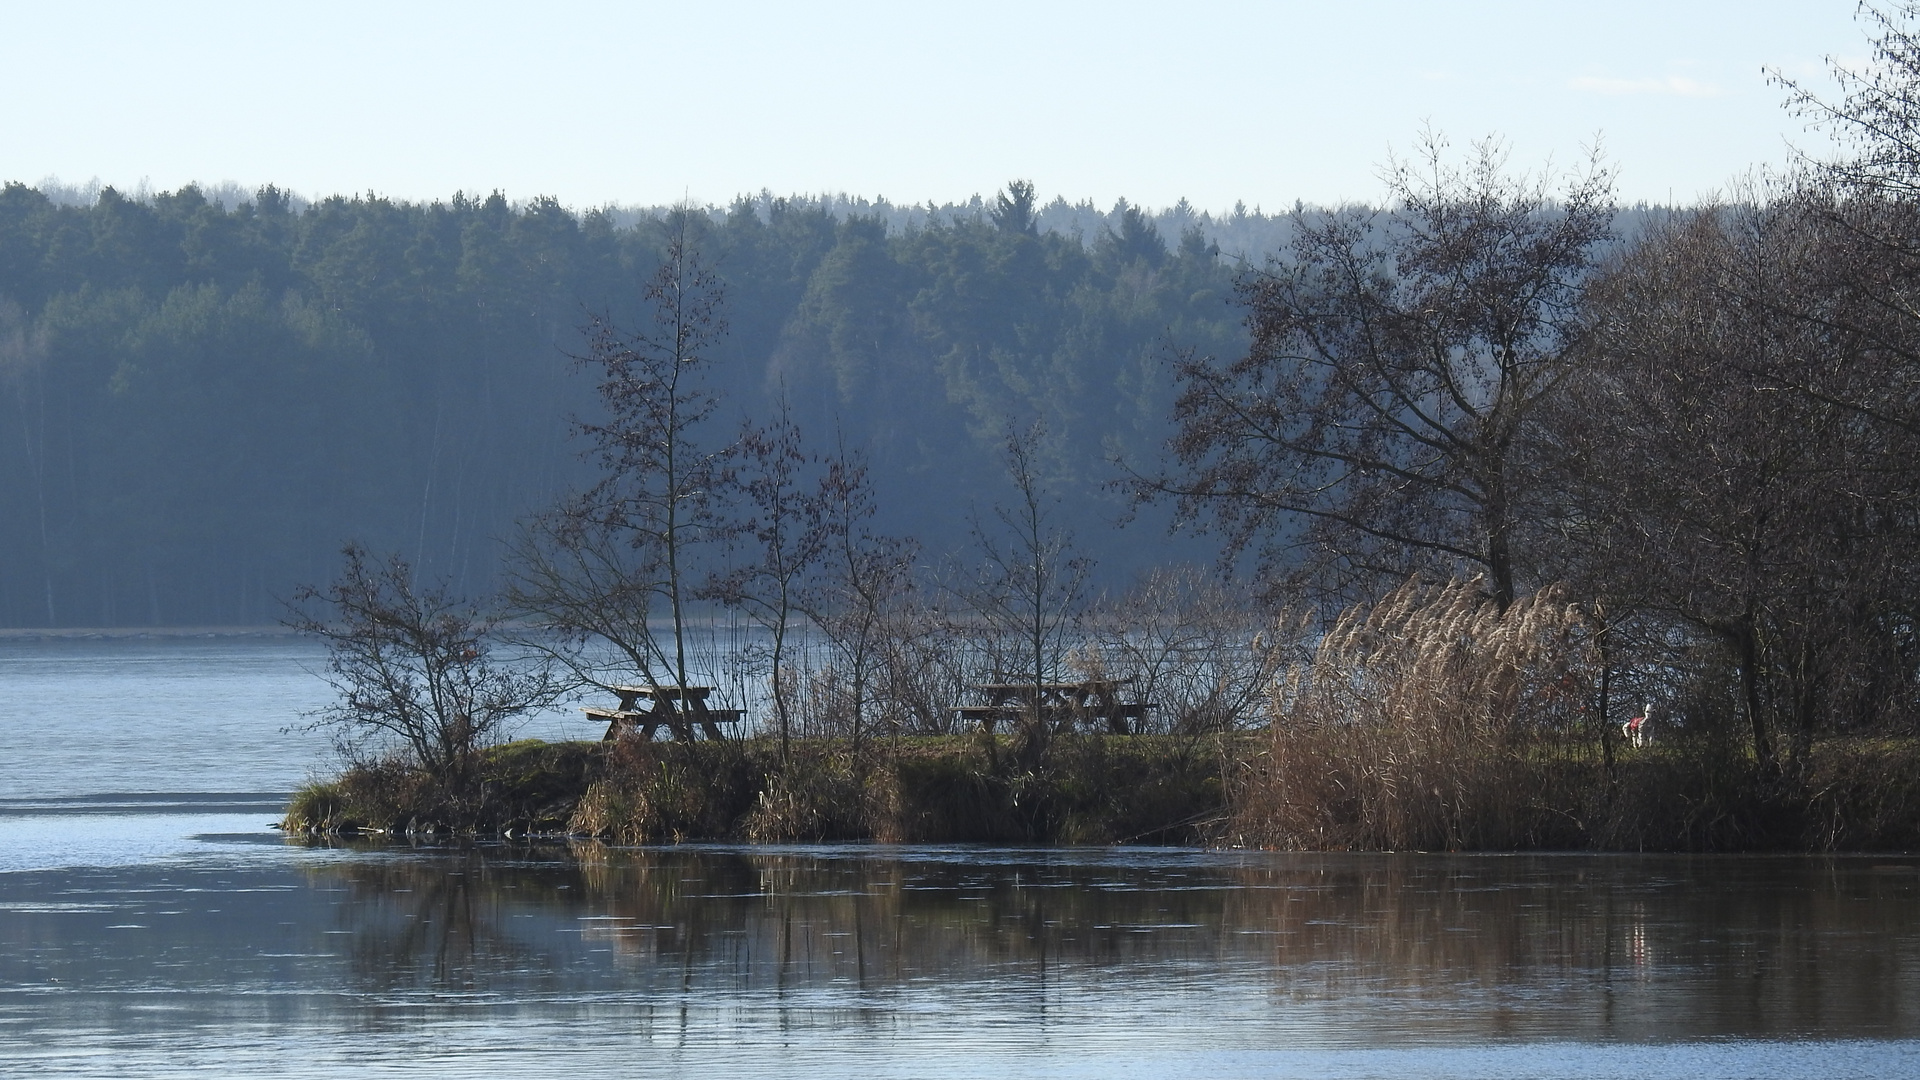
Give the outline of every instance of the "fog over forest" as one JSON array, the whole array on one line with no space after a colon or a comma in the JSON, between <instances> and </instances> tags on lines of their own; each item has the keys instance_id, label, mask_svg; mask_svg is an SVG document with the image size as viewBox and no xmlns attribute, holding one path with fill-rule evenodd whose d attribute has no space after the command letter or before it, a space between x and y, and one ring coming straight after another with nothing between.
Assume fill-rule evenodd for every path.
<instances>
[{"instance_id":1,"label":"fog over forest","mask_svg":"<svg viewBox=\"0 0 1920 1080\"><path fill-rule=\"evenodd\" d=\"M642 283L657 265L668 207L573 211L545 198L517 204L498 194L416 204L363 195L306 200L270 187L133 193L50 181L0 190L0 398L6 414L0 461L0 626L244 625L273 623L294 584L326 577L344 540L398 552L462 592L487 592L518 524L582 478L572 420L591 415L590 380L571 368L589 312L631 323ZM995 452L1008 424L1046 423L1048 488L1106 583L1121 584L1146 565L1213 559L1218 546L1168 536L1165 509L1115 531L1129 510L1116 457L1142 467L1162 456L1174 392L1169 362L1178 348L1228 357L1247 345L1233 282L1287 245L1296 217L1240 208L1219 216L1181 204L1157 211L1038 199L1023 230L996 225L990 198L929 207L841 196L780 198L765 194L699 210L700 246L724 279L729 333L714 369L732 413L762 417L782 394L815 447L844 446L870 454L884 529L921 538L933 557L966 544L970 520L1007 496Z\"/></svg>"},{"instance_id":2,"label":"fog over forest","mask_svg":"<svg viewBox=\"0 0 1920 1080\"><path fill-rule=\"evenodd\" d=\"M500 195L418 204L367 196L298 200L276 189L143 192L10 184L0 194L0 360L6 421L0 461L0 626L228 625L273 623L294 583L326 578L345 539L400 553L461 591L484 592L494 583L503 540L583 475L570 418L591 413L590 380L570 367L590 311L628 323L661 251L664 210L569 210L545 199L515 205ZM1010 422L1044 421L1050 433L1046 474L1064 515L1113 580L1168 557L1210 559L1204 545L1169 551L1162 519L1113 532L1126 507L1110 458L1153 459L1168 433L1171 345L1227 355L1245 347L1240 314L1231 303L1235 271L1284 240L1288 217L1042 203L1026 231L998 227L980 198L931 210L877 201L756 197L701 213L700 247L725 280L730 331L712 369L734 414L762 416L782 393L815 446L845 445L871 455L884 528L920 537L934 554L965 544L969 518L1006 496L994 451Z\"/></svg>"}]
</instances>

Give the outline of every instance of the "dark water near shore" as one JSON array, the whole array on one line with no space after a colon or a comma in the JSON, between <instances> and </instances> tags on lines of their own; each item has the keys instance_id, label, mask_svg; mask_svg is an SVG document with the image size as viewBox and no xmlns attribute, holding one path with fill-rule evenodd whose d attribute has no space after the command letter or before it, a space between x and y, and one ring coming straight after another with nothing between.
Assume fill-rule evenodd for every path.
<instances>
[{"instance_id":1,"label":"dark water near shore","mask_svg":"<svg viewBox=\"0 0 1920 1080\"><path fill-rule=\"evenodd\" d=\"M316 848L285 843L269 827L285 788L324 761L320 745L287 741L278 756L257 749L287 722L256 716L315 693L297 644L0 645L0 730L34 743L0 770L0 1074L130 1076L202 1074L359 1075L389 1071L444 1075L799 1076L1872 1077L1920 1075L1920 860L1899 857L1313 856L1156 850L494 846L440 849ZM38 710L80 695L151 703L142 725L191 750L184 761L139 750L138 726L104 750ZM207 692L169 698L155 686L193 678Z\"/></svg>"}]
</instances>

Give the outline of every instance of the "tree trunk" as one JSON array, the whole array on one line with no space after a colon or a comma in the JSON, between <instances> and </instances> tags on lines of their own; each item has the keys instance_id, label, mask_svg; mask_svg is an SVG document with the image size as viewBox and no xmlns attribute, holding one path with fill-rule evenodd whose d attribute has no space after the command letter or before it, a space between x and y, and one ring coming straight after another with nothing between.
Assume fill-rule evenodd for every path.
<instances>
[{"instance_id":1,"label":"tree trunk","mask_svg":"<svg viewBox=\"0 0 1920 1080\"><path fill-rule=\"evenodd\" d=\"M1774 762L1774 753L1761 704L1758 636L1751 611L1742 620L1736 630L1740 661L1743 699L1750 727L1756 762L1762 769L1772 769Z\"/></svg>"}]
</instances>

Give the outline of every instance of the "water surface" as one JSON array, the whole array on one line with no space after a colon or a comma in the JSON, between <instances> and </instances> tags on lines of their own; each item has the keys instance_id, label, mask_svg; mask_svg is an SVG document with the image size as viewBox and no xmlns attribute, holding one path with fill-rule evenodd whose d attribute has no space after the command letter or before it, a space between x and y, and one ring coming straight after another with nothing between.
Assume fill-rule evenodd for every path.
<instances>
[{"instance_id":1,"label":"water surface","mask_svg":"<svg viewBox=\"0 0 1920 1080\"><path fill-rule=\"evenodd\" d=\"M0 772L0 1073L89 1076L206 1074L536 1076L1193 1077L1868 1077L1920 1075L1920 860L1899 857L1319 856L1130 849L492 845L438 848L313 847L286 842L270 829L286 787L326 761L324 745L277 732L298 699L321 697L297 643L0 646L1 726L24 747ZM137 727L70 719L73 700L145 702Z\"/></svg>"},{"instance_id":2,"label":"water surface","mask_svg":"<svg viewBox=\"0 0 1920 1080\"><path fill-rule=\"evenodd\" d=\"M0 724L8 749L0 758L0 799L85 796L100 793L285 793L335 766L328 734L311 729L312 716L332 699L323 678L325 652L314 642L287 636L189 636L173 634L147 637L55 638L0 637ZM516 734L553 739L599 736L571 707L540 713L516 729Z\"/></svg>"}]
</instances>

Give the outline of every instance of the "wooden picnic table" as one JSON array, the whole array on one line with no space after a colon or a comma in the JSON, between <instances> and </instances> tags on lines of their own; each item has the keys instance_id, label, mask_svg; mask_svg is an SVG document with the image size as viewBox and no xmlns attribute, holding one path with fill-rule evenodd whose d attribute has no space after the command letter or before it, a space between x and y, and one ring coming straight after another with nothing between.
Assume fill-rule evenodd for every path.
<instances>
[{"instance_id":1,"label":"wooden picnic table","mask_svg":"<svg viewBox=\"0 0 1920 1080\"><path fill-rule=\"evenodd\" d=\"M978 684L973 687L986 697L987 705L957 706L956 711L962 720L976 720L990 733L1000 718L1020 723L1037 712L1041 721L1062 728L1078 723L1102 722L1111 733L1123 735L1136 731L1147 710L1153 707L1149 702L1121 702L1118 690L1132 679L1090 679L1073 682L1014 682Z\"/></svg>"},{"instance_id":2,"label":"wooden picnic table","mask_svg":"<svg viewBox=\"0 0 1920 1080\"><path fill-rule=\"evenodd\" d=\"M704 733L709 740L724 740L719 724L737 722L743 715L743 710L710 708L706 701L715 688L703 686L616 685L607 687L620 698L618 709L582 708L589 719L607 721L609 726L602 741L612 741L631 731L638 731L641 739L652 740L660 727L665 726L674 739L693 742L696 729ZM647 707L641 708L642 698L648 702Z\"/></svg>"}]
</instances>

